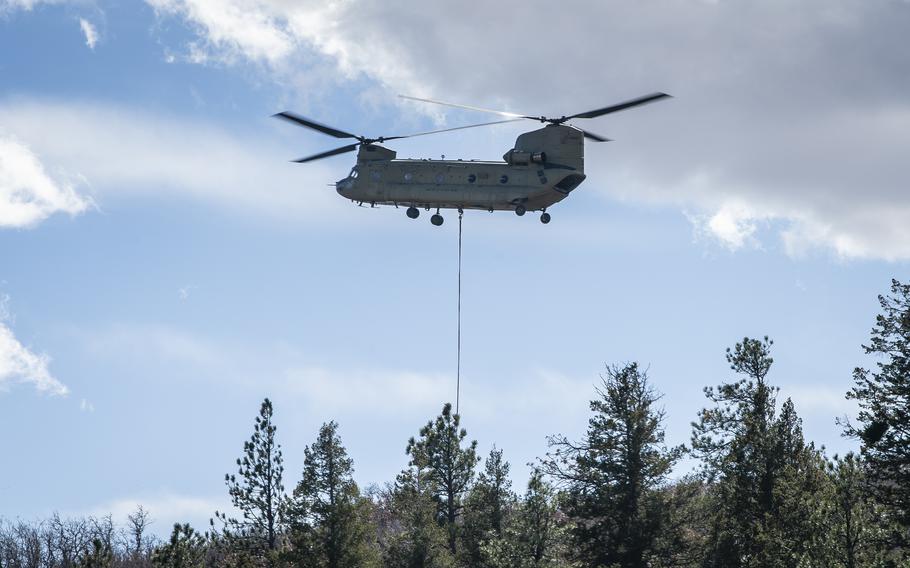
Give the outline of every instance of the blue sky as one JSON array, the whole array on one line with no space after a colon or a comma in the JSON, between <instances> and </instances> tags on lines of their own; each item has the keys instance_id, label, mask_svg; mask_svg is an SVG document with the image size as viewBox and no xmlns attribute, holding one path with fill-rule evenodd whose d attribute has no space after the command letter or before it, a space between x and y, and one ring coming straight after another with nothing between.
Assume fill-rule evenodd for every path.
<instances>
[{"instance_id":1,"label":"blue sky","mask_svg":"<svg viewBox=\"0 0 910 568\"><path fill-rule=\"evenodd\" d=\"M262 397L272 397L287 461L287 486L299 478L303 451L323 421L338 420L362 485L391 480L406 463L405 442L454 395L457 226L453 214L441 229L388 208L357 208L326 187L350 170L350 155L301 166L287 160L332 147L333 140L269 118L289 109L356 133L391 135L488 120L487 115L418 106L395 99L401 92L535 114L569 114L659 90L675 99L584 124L617 141L586 147L588 180L542 225L532 216L467 212L464 238L462 410L464 424L485 453L493 443L504 449L520 486L551 433L579 436L587 421L587 401L605 363L641 362L664 397L669 442L686 443L706 386L730 379L723 350L745 335L775 339L773 381L794 400L808 436L834 453L853 448L833 422L854 408L844 399L853 366L871 363L860 352L891 277L906 280L910 245L907 148L910 107L904 97L910 70L901 37L910 13L907 2L769 2L759 7L689 0L646 9L632 2L572 3L546 18L504 0L492 13L470 3L459 14L426 4L257 0L115 2L6 0L0 2L0 425L5 458L0 473L0 517L113 512L117 521L139 502L149 508L162 531L176 519L202 523L227 500L222 481L243 446ZM499 158L531 122L390 143L404 157Z\"/></svg>"}]
</instances>

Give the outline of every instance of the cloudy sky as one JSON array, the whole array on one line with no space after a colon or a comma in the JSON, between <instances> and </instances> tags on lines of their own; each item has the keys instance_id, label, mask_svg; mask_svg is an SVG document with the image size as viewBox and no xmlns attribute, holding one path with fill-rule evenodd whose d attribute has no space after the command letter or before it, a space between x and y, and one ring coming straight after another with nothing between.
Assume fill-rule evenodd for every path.
<instances>
[{"instance_id":1,"label":"cloudy sky","mask_svg":"<svg viewBox=\"0 0 910 568\"><path fill-rule=\"evenodd\" d=\"M604 364L640 361L664 396L669 441L683 444L703 400L702 387L729 379L723 350L745 335L775 338L773 381L796 403L808 436L834 452L850 449L833 420L853 410L843 398L854 365L871 363L860 352L891 277L907 280L910 255L910 51L906 46L910 4L903 0L770 0L760 3L696 0L573 2L411 2L251 0L147 0L143 2L0 0L0 442L0 517L38 518L55 510L70 514L111 512L119 518L140 502L150 509L162 531L176 519L201 523L226 502L222 479L241 450L262 397L273 398L291 486L302 467L302 450L325 420L337 419L363 485L390 480L406 463L405 442L455 394L456 217L439 229L389 208L357 208L327 188L353 165L350 154L302 166L287 160L333 147L334 140L269 118L290 109L348 131L385 136L486 121L490 116L404 101L399 93L533 114L572 114L660 90L675 95L671 100L584 123L616 141L586 147L586 183L551 211L554 221L545 227L532 216L465 214L462 420L485 452L495 442L513 463L518 486L553 432L576 436L586 428L587 402ZM531 122L394 142L401 157L499 158Z\"/></svg>"}]
</instances>

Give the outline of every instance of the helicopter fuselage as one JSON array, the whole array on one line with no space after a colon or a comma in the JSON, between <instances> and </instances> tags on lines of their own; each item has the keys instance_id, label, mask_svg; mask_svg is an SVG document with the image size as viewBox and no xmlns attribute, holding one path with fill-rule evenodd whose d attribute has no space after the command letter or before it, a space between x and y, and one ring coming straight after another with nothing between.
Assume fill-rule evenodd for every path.
<instances>
[{"instance_id":1,"label":"helicopter fuselage","mask_svg":"<svg viewBox=\"0 0 910 568\"><path fill-rule=\"evenodd\" d=\"M549 125L543 128L519 135L514 148L505 153L504 161L397 159L395 151L376 144L364 144L359 149L357 163L349 175L335 184L339 194L356 202L374 205L390 205L430 209L465 209L526 211L543 210L562 200L585 179L583 164L584 154L584 140L582 131L569 125Z\"/></svg>"}]
</instances>

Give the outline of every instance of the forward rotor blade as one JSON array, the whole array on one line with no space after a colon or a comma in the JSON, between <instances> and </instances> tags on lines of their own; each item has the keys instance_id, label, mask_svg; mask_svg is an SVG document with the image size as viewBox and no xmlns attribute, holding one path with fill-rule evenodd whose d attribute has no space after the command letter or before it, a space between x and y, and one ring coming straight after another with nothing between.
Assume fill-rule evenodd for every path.
<instances>
[{"instance_id":1,"label":"forward rotor blade","mask_svg":"<svg viewBox=\"0 0 910 568\"><path fill-rule=\"evenodd\" d=\"M338 138L359 138L356 135L327 126L290 112L281 112L272 116L281 118L296 124L302 126L316 130L328 135Z\"/></svg>"},{"instance_id":2,"label":"forward rotor blade","mask_svg":"<svg viewBox=\"0 0 910 568\"><path fill-rule=\"evenodd\" d=\"M407 138L427 135L432 134L452 131L473 128L492 125L508 123L521 121L523 118L513 118L513 119L489 122L463 126L449 128L438 130L424 132L401 136L391 137L386 137L382 140L386 141L401 138Z\"/></svg>"},{"instance_id":3,"label":"forward rotor blade","mask_svg":"<svg viewBox=\"0 0 910 568\"><path fill-rule=\"evenodd\" d=\"M304 163L352 151L356 149L360 144L358 143L349 145L324 152L303 158L297 160L293 160L293 162L300 163Z\"/></svg>"},{"instance_id":4,"label":"forward rotor blade","mask_svg":"<svg viewBox=\"0 0 910 568\"><path fill-rule=\"evenodd\" d=\"M536 119L539 117L532 117L510 112L487 109L479 107L458 104L434 100L403 95L397 95L401 98L422 102L437 104L445 106L495 114L515 118L523 118Z\"/></svg>"},{"instance_id":5,"label":"forward rotor blade","mask_svg":"<svg viewBox=\"0 0 910 568\"><path fill-rule=\"evenodd\" d=\"M585 137L592 140L599 142L607 142L612 140L601 136L585 130L580 129Z\"/></svg>"},{"instance_id":6,"label":"forward rotor blade","mask_svg":"<svg viewBox=\"0 0 910 568\"><path fill-rule=\"evenodd\" d=\"M670 98L672 96L665 93L654 93L649 95L644 96L621 103L599 109L576 114L568 117L568 119L581 118L595 118L607 114L650 103L666 98Z\"/></svg>"}]
</instances>

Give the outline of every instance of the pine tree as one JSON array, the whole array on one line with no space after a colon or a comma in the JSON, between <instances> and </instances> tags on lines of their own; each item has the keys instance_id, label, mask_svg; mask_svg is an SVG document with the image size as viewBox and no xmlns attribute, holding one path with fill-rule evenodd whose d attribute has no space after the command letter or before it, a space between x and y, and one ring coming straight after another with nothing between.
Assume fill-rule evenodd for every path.
<instances>
[{"instance_id":1,"label":"pine tree","mask_svg":"<svg viewBox=\"0 0 910 568\"><path fill-rule=\"evenodd\" d=\"M871 333L871 344L862 346L865 353L882 357L873 371L863 368L855 368L853 376L855 385L847 396L859 403L858 425L846 424L846 434L862 440L861 453L867 469L870 486L880 501L893 509L904 529L900 543L905 547L910 546L910 285L892 279L891 295L878 297L882 311Z\"/></svg>"},{"instance_id":2,"label":"pine tree","mask_svg":"<svg viewBox=\"0 0 910 568\"><path fill-rule=\"evenodd\" d=\"M827 482L823 498L818 500L815 510L817 529L815 533L816 565L833 566L848 568L900 566L906 565L908 558L902 552L887 545L897 527L885 508L878 504L869 490L865 468L858 456L851 452L841 458L835 455L833 460L827 462L826 473Z\"/></svg>"},{"instance_id":3,"label":"pine tree","mask_svg":"<svg viewBox=\"0 0 910 568\"><path fill-rule=\"evenodd\" d=\"M392 513L398 524L398 529L388 540L387 545L383 551L383 566L391 568L449 568L454 566L454 558L449 549L446 530L439 524L438 519L436 498L428 471L412 464L408 469L400 473L396 480L391 497L391 505Z\"/></svg>"},{"instance_id":4,"label":"pine tree","mask_svg":"<svg viewBox=\"0 0 910 568\"><path fill-rule=\"evenodd\" d=\"M811 555L808 545L812 533L811 512L822 483L821 461L817 451L803 440L800 422L791 401L786 400L778 417L776 410L776 389L768 384L766 378L773 362L769 352L773 343L766 336L763 341L747 338L727 352L727 360L733 371L746 377L739 381L705 389L706 395L716 406L700 410L698 423L693 424L693 453L704 461L706 480L715 483L710 492L715 513L707 540L706 566L791 566Z\"/></svg>"},{"instance_id":5,"label":"pine tree","mask_svg":"<svg viewBox=\"0 0 910 568\"><path fill-rule=\"evenodd\" d=\"M226 474L225 479L233 505L242 515L241 519L228 517L226 513L216 512L216 516L224 523L223 537L227 546L235 552L249 555L254 563L263 563L268 566L274 566L285 528L284 514L286 499L283 483L283 458L281 448L275 437L277 428L273 423L273 406L267 397L263 402L254 424L254 431L249 441L245 442L243 458L237 458L238 474Z\"/></svg>"},{"instance_id":6,"label":"pine tree","mask_svg":"<svg viewBox=\"0 0 910 568\"><path fill-rule=\"evenodd\" d=\"M589 420L586 438L580 443L574 443L562 436L551 437L550 442L551 451L543 462L544 471L567 486L566 512L574 523L571 531L576 557L584 564L596 566L646 567L655 542L662 529L658 488L682 453L682 448L668 448L664 446L663 411L653 407L660 397L648 386L646 374L634 362L623 367L609 366L597 391L598 397L589 404L593 414Z\"/></svg>"},{"instance_id":7,"label":"pine tree","mask_svg":"<svg viewBox=\"0 0 910 568\"><path fill-rule=\"evenodd\" d=\"M206 543L204 537L198 533L188 524L175 523L169 541L155 549L151 560L154 566L162 568L201 568L205 566Z\"/></svg>"},{"instance_id":8,"label":"pine tree","mask_svg":"<svg viewBox=\"0 0 910 568\"><path fill-rule=\"evenodd\" d=\"M483 566L482 546L491 541L502 538L507 517L514 505L515 497L511 490L511 481L509 477L510 465L503 458L503 451L493 447L485 463L484 471L480 473L465 502L464 522L462 528L463 555L470 566Z\"/></svg>"},{"instance_id":9,"label":"pine tree","mask_svg":"<svg viewBox=\"0 0 910 568\"><path fill-rule=\"evenodd\" d=\"M501 538L490 540L484 543L481 550L484 564L492 568L553 568L566 565L561 557L564 552L563 545L565 540L563 528L557 523L557 508L555 491L544 479L540 471L535 470L529 480L526 492L513 513L508 519Z\"/></svg>"},{"instance_id":10,"label":"pine tree","mask_svg":"<svg viewBox=\"0 0 910 568\"><path fill-rule=\"evenodd\" d=\"M440 415L421 429L419 439L411 438L405 452L411 456L411 465L426 473L426 478L437 505L437 519L447 529L449 549L453 556L457 554L458 526L456 522L461 515L463 507L462 499L474 476L474 469L479 459L476 454L477 441L473 441L465 447L461 446L467 435L466 430L460 427L460 416L452 413L451 404L446 403Z\"/></svg>"},{"instance_id":11,"label":"pine tree","mask_svg":"<svg viewBox=\"0 0 910 568\"><path fill-rule=\"evenodd\" d=\"M369 522L370 502L362 496L353 478L353 461L349 458L337 432L337 424L333 421L322 425L317 439L305 452L303 477L295 489L289 511L292 550L286 555L295 565L332 568L349 568L374 565L379 559L371 541L375 534Z\"/></svg>"}]
</instances>

